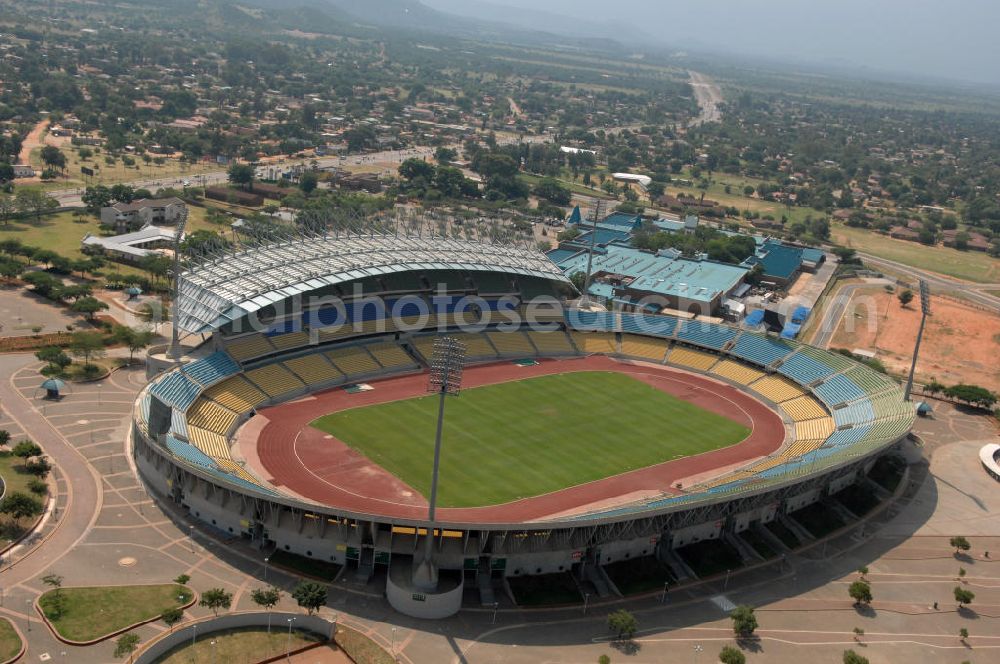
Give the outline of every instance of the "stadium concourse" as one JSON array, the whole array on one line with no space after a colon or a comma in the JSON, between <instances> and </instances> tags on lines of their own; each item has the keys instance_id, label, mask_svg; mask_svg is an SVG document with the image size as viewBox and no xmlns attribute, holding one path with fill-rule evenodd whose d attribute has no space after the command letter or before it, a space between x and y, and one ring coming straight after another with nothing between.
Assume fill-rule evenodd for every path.
<instances>
[{"instance_id":1,"label":"stadium concourse","mask_svg":"<svg viewBox=\"0 0 1000 664\"><path fill-rule=\"evenodd\" d=\"M431 530L437 565L476 582L481 600L490 604L498 578L570 571L607 590L602 566L628 559L652 558L674 567L677 578L691 578L672 551L695 542L731 537L812 505L861 481L879 457L903 440L913 424L914 412L893 380L846 357L721 324L632 312L594 312L565 307L574 292L565 275L541 253L518 246L451 238L376 233L305 238L248 248L191 267L181 275L176 310L181 330L208 336L180 367L155 353L150 356L150 370L164 369L141 394L136 404L132 429L136 466L154 495L181 505L195 517L226 534L240 535L261 545L353 568L361 579L376 576L376 568L410 564ZM422 495L407 502L378 500L361 474L320 490L310 467L322 461L336 464L337 440L323 450L313 446L297 467L288 465L288 451L301 452L286 434L303 431L307 419L344 404L350 392L374 384L373 397L351 393L355 401L412 395L419 388L435 336L446 333L465 342L471 379L494 383L517 361L520 376L591 365L635 374L708 409L723 410L723 402L740 404L755 432L743 444L634 471L628 482L607 478L492 511L489 508L440 512L433 532L421 515ZM268 433L268 405L287 410L291 423ZM353 460L393 484L367 460Z\"/></svg>"}]
</instances>

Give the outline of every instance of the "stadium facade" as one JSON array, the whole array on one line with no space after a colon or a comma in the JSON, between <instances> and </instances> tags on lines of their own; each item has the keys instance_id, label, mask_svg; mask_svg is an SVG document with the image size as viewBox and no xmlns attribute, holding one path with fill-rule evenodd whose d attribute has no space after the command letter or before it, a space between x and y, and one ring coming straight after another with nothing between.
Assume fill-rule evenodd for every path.
<instances>
[{"instance_id":1,"label":"stadium facade","mask_svg":"<svg viewBox=\"0 0 1000 664\"><path fill-rule=\"evenodd\" d=\"M233 434L260 408L329 388L425 369L432 337L445 331L468 341L471 362L499 362L525 357L572 357L600 354L627 361L651 362L703 375L745 391L772 407L786 422L787 440L777 452L709 479L650 498L524 522L437 521L433 533L438 566L483 589L491 577L540 574L570 570L582 575L599 575L602 564L653 555L669 563L673 549L701 540L726 539L756 524L767 523L822 500L860 480L877 459L908 434L915 415L895 381L851 359L802 344L724 325L649 314L564 309L563 304L574 291L563 272L541 253L520 247L465 240L374 234L297 239L246 249L197 265L181 275L177 311L181 329L207 338L182 365L158 364L167 370L155 376L136 401L132 429L133 453L141 476L155 496L181 506L213 529L285 551L353 567L363 576L415 555L428 531L426 520L392 518L377 510L353 511L304 499L259 477L230 452Z\"/></svg>"}]
</instances>

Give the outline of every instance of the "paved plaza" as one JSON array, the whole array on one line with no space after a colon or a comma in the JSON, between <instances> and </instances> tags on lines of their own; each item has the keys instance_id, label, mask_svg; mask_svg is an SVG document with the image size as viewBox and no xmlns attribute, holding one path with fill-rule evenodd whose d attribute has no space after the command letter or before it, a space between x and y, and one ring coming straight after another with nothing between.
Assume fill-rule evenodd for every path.
<instances>
[{"instance_id":1,"label":"paved plaza","mask_svg":"<svg viewBox=\"0 0 1000 664\"><path fill-rule=\"evenodd\" d=\"M1000 486L979 468L977 448L998 435L993 421L935 401L936 417L916 423L926 461L911 466L909 481L897 502L845 534L792 555L785 561L687 589L672 591L664 604L660 594L616 604L557 610L522 610L502 605L494 624L492 611L467 610L443 622L423 622L394 614L375 587L337 581L322 615L344 621L396 652L403 663L590 663L607 653L613 662L713 662L722 646L734 643L726 608L743 602L758 607L759 638L745 647L750 662L839 662L842 651L852 647L875 663L990 662L1000 660L1000 565L986 551L1000 552ZM0 357L0 427L36 440L57 465L54 507L32 541L6 557L0 567L1 615L14 621L30 642L24 661L114 662L112 641L81 649L57 642L30 606L44 589L39 577L50 572L63 575L65 586L165 582L186 572L195 591L222 586L234 593L233 609L251 610L250 590L271 582L288 591L298 579L263 564L263 552L225 533L206 531L179 513L153 502L138 483L126 449L130 408L145 379L143 367L119 370L101 382L76 385L60 403L38 399L39 365L30 355L4 355ZM604 623L609 609L625 606L637 615L641 630L628 648L611 643ZM875 601L868 610L856 610L846 595L860 565L867 565ZM959 566L968 569L967 586L977 594L971 609L958 613L952 595ZM949 536L965 534L973 544L968 556L957 560L948 544ZM160 622L135 630L144 642L167 629ZM209 612L193 606L187 617L203 617ZM965 644L957 636L963 626L972 634ZM279 609L295 609L286 592ZM853 627L864 628L865 635L856 643Z\"/></svg>"}]
</instances>

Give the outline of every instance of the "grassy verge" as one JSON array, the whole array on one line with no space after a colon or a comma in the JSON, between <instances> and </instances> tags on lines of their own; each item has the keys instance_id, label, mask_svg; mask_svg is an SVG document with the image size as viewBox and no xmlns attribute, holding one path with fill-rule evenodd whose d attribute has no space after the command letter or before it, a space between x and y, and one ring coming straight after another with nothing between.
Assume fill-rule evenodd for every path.
<instances>
[{"instance_id":1,"label":"grassy verge","mask_svg":"<svg viewBox=\"0 0 1000 664\"><path fill-rule=\"evenodd\" d=\"M6 619L0 617L0 662L6 661L12 658L20 652L22 645L21 640L10 622Z\"/></svg>"},{"instance_id":2,"label":"grassy verge","mask_svg":"<svg viewBox=\"0 0 1000 664\"><path fill-rule=\"evenodd\" d=\"M134 624L155 618L169 608L182 606L188 603L192 596L192 590L177 584L163 584L147 586L79 587L48 591L39 598L39 604L55 630L64 638L75 641L91 641L107 636ZM61 612L55 612L57 605L56 592L63 594L63 607Z\"/></svg>"},{"instance_id":3,"label":"grassy verge","mask_svg":"<svg viewBox=\"0 0 1000 664\"><path fill-rule=\"evenodd\" d=\"M699 577L703 578L742 567L743 563L737 551L729 544L721 540L706 540L678 548L676 551Z\"/></svg>"},{"instance_id":4,"label":"grassy verge","mask_svg":"<svg viewBox=\"0 0 1000 664\"><path fill-rule=\"evenodd\" d=\"M290 638L287 630L275 625L269 635L266 628L244 628L213 632L197 639L194 644L186 643L171 650L158 660L159 664L209 664L217 662L224 662L236 664L257 662L303 648L320 640L319 636L299 630L292 630Z\"/></svg>"},{"instance_id":5,"label":"grassy verge","mask_svg":"<svg viewBox=\"0 0 1000 664\"><path fill-rule=\"evenodd\" d=\"M987 253L972 251L962 251L940 246L930 246L904 240L897 240L868 230L849 227L842 224L833 224L831 230L833 239L843 245L855 248L869 254L904 264L909 266L979 283L995 283L1000 281L1000 260L990 257Z\"/></svg>"},{"instance_id":6,"label":"grassy verge","mask_svg":"<svg viewBox=\"0 0 1000 664\"><path fill-rule=\"evenodd\" d=\"M523 606L538 606L564 604L572 604L581 602L582 598L576 585L569 572L528 576L510 577L508 580L517 604Z\"/></svg>"},{"instance_id":7,"label":"grassy verge","mask_svg":"<svg viewBox=\"0 0 1000 664\"><path fill-rule=\"evenodd\" d=\"M654 590L662 590L665 583L674 583L675 579L668 565L659 561L653 556L644 556L636 559L618 561L604 566L606 572L622 594L629 595Z\"/></svg>"},{"instance_id":8,"label":"grassy verge","mask_svg":"<svg viewBox=\"0 0 1000 664\"><path fill-rule=\"evenodd\" d=\"M300 555L279 550L274 552L270 557L269 561L272 565L290 570L305 576L313 577L325 581L332 581L340 571L341 565L330 562L305 557Z\"/></svg>"},{"instance_id":9,"label":"grassy verge","mask_svg":"<svg viewBox=\"0 0 1000 664\"><path fill-rule=\"evenodd\" d=\"M23 460L15 456L9 451L0 451L0 475L6 486L6 493L19 492L35 496L41 501L44 501L44 496L37 496L28 489L28 483L35 477L24 470ZM0 516L0 547L5 546L21 535L28 524L33 523L32 519L26 519L16 522L5 516ZM20 439L12 439L10 445L14 445Z\"/></svg>"},{"instance_id":10,"label":"grassy verge","mask_svg":"<svg viewBox=\"0 0 1000 664\"><path fill-rule=\"evenodd\" d=\"M395 658L371 639L357 631L348 627L338 624L336 629L335 638L336 643L355 664L395 664Z\"/></svg>"}]
</instances>

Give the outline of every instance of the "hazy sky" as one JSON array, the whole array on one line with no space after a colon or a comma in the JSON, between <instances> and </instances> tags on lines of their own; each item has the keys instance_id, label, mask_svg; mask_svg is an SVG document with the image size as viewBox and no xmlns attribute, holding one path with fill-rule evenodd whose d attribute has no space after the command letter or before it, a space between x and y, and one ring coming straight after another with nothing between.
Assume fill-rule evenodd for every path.
<instances>
[{"instance_id":1,"label":"hazy sky","mask_svg":"<svg viewBox=\"0 0 1000 664\"><path fill-rule=\"evenodd\" d=\"M664 45L770 56L793 62L825 62L936 77L1000 84L1000 0L630 0L618 3L601 0L488 0L492 3L591 18L612 17L622 23L633 24L652 37L661 38ZM471 8L482 0L463 0ZM433 7L436 0L423 0ZM626 42L629 35L617 35Z\"/></svg>"}]
</instances>

